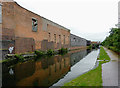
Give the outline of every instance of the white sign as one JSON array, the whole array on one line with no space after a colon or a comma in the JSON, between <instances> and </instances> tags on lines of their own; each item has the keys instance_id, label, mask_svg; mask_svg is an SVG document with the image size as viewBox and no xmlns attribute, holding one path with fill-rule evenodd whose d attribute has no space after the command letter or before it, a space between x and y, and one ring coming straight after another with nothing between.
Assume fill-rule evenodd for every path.
<instances>
[{"instance_id":1,"label":"white sign","mask_svg":"<svg viewBox=\"0 0 120 88\"><path fill-rule=\"evenodd\" d=\"M9 51L11 54L13 50L15 48L13 47L9 47Z\"/></svg>"}]
</instances>

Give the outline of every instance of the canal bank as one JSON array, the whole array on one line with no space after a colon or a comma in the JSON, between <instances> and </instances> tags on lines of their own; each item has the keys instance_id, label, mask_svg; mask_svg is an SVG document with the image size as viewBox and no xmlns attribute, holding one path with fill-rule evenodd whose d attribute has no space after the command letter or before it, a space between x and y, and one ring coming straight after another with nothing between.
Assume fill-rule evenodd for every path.
<instances>
[{"instance_id":1,"label":"canal bank","mask_svg":"<svg viewBox=\"0 0 120 88\"><path fill-rule=\"evenodd\" d=\"M97 57L99 53L99 48L98 50L94 50L82 59L77 63L75 64L77 65L72 66L70 70L71 70L71 71L67 73L68 74L63 77L63 78L53 85L51 86L63 86L65 82L66 83L69 82L75 78L89 71L93 68L94 68L94 67L96 63ZM80 58L80 56L77 57ZM74 59L76 58L71 58Z\"/></svg>"},{"instance_id":2,"label":"canal bank","mask_svg":"<svg viewBox=\"0 0 120 88\"><path fill-rule=\"evenodd\" d=\"M75 68L77 67L78 63L81 63L81 59L82 60L88 56L88 55L91 56L90 54L94 51L90 52L89 50L80 50L82 51L73 52L63 55L58 55L51 57L48 58L46 57L35 60L37 61L31 60L29 60L29 61L16 64L17 65L10 66L7 64L2 64L2 83L3 87L6 86L51 86L57 82L61 79L63 78L71 71ZM86 65L88 63L87 61ZM77 70L76 71L77 73Z\"/></svg>"},{"instance_id":3,"label":"canal bank","mask_svg":"<svg viewBox=\"0 0 120 88\"><path fill-rule=\"evenodd\" d=\"M109 56L107 54L103 48L102 46L100 49L100 51L99 56L97 61L99 61L99 64L97 68L93 69L86 73L76 78L69 82L64 84L64 86L102 86L102 64L105 63L109 62L110 60Z\"/></svg>"}]
</instances>

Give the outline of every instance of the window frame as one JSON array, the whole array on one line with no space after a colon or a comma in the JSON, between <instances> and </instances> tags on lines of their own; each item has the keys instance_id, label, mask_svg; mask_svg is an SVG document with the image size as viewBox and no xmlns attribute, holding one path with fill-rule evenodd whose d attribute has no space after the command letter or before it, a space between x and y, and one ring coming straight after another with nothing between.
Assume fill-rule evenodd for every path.
<instances>
[{"instance_id":1,"label":"window frame","mask_svg":"<svg viewBox=\"0 0 120 88\"><path fill-rule=\"evenodd\" d=\"M38 20L37 19L32 17L32 30L33 32L37 32L38 30ZM34 25L34 22L36 22L36 25Z\"/></svg>"},{"instance_id":2,"label":"window frame","mask_svg":"<svg viewBox=\"0 0 120 88\"><path fill-rule=\"evenodd\" d=\"M0 24L2 24L2 4L0 2Z\"/></svg>"},{"instance_id":3,"label":"window frame","mask_svg":"<svg viewBox=\"0 0 120 88\"><path fill-rule=\"evenodd\" d=\"M56 34L54 34L54 41L56 44Z\"/></svg>"}]
</instances>

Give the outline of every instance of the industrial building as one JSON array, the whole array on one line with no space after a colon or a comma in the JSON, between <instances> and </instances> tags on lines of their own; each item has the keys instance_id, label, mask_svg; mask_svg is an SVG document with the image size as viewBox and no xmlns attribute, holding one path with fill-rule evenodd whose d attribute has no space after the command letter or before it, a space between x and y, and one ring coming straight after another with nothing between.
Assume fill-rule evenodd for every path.
<instances>
[{"instance_id":1,"label":"industrial building","mask_svg":"<svg viewBox=\"0 0 120 88\"><path fill-rule=\"evenodd\" d=\"M1 37L0 42L2 45L2 49L0 48L2 51L3 56L6 54L23 53L28 52L32 52L36 50L42 50L44 51L50 49L57 50L63 47L64 48L74 49L80 47L86 47L90 41L88 42L89 41L85 39L75 35L74 34L70 34L70 30L56 23L41 16L26 9L20 6L20 5L13 1L14 2L0 2L0 30L1 28L0 35Z\"/></svg>"},{"instance_id":2,"label":"industrial building","mask_svg":"<svg viewBox=\"0 0 120 88\"><path fill-rule=\"evenodd\" d=\"M0 17L0 21L2 28L1 26L2 31L1 36L2 34L2 49L7 50L5 49L9 49L9 51L8 53L20 53L29 52L33 51L37 49L43 50L54 49L60 49L61 47L68 48L70 47L70 30L60 25L49 20L22 7L15 2L1 2L2 5L0 5L0 13L1 13ZM11 52L10 51L11 49Z\"/></svg>"},{"instance_id":3,"label":"industrial building","mask_svg":"<svg viewBox=\"0 0 120 88\"><path fill-rule=\"evenodd\" d=\"M70 34L70 46L73 47L85 47L87 44L87 40L78 36L74 35L75 34Z\"/></svg>"}]
</instances>

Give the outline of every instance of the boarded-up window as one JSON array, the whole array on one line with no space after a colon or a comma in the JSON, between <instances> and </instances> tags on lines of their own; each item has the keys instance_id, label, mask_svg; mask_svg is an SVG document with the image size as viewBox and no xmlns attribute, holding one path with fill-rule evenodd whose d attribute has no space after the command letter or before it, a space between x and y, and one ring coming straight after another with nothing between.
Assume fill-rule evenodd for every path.
<instances>
[{"instance_id":1,"label":"boarded-up window","mask_svg":"<svg viewBox=\"0 0 120 88\"><path fill-rule=\"evenodd\" d=\"M61 43L61 35L59 35L59 43Z\"/></svg>"},{"instance_id":2,"label":"boarded-up window","mask_svg":"<svg viewBox=\"0 0 120 88\"><path fill-rule=\"evenodd\" d=\"M0 23L2 23L2 7L0 3Z\"/></svg>"},{"instance_id":3,"label":"boarded-up window","mask_svg":"<svg viewBox=\"0 0 120 88\"><path fill-rule=\"evenodd\" d=\"M51 39L51 34L49 32L48 37L49 37L48 40L50 43Z\"/></svg>"},{"instance_id":4,"label":"boarded-up window","mask_svg":"<svg viewBox=\"0 0 120 88\"><path fill-rule=\"evenodd\" d=\"M74 38L74 42L76 42L76 38Z\"/></svg>"},{"instance_id":5,"label":"boarded-up window","mask_svg":"<svg viewBox=\"0 0 120 88\"><path fill-rule=\"evenodd\" d=\"M65 34L64 36L64 45L65 43Z\"/></svg>"},{"instance_id":6,"label":"boarded-up window","mask_svg":"<svg viewBox=\"0 0 120 88\"><path fill-rule=\"evenodd\" d=\"M32 19L32 31L37 32L38 26L38 24L37 19L33 18Z\"/></svg>"},{"instance_id":7,"label":"boarded-up window","mask_svg":"<svg viewBox=\"0 0 120 88\"><path fill-rule=\"evenodd\" d=\"M54 34L54 41L56 44L56 34Z\"/></svg>"}]
</instances>

